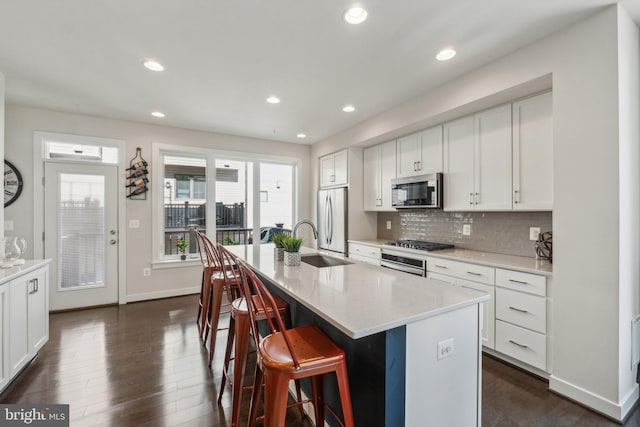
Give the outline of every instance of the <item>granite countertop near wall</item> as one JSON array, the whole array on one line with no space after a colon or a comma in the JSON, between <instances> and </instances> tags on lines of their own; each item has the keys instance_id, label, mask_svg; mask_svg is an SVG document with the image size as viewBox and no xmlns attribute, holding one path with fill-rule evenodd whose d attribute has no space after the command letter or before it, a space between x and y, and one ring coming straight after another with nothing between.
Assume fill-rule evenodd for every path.
<instances>
[{"instance_id":1,"label":"granite countertop near wall","mask_svg":"<svg viewBox=\"0 0 640 427\"><path fill-rule=\"evenodd\" d=\"M5 268L0 269L0 285L4 284L12 280L25 274L35 270L51 262L51 259L37 259L35 260L25 260L24 264L11 267Z\"/></svg>"},{"instance_id":2,"label":"granite countertop near wall","mask_svg":"<svg viewBox=\"0 0 640 427\"><path fill-rule=\"evenodd\" d=\"M538 260L534 258L502 254L466 249L456 248L429 252L418 250L385 245L388 240L382 239L370 239L368 240L349 240L349 242L381 247L397 250L424 256L435 257L459 261L485 265L493 267L508 269L549 276L552 276L552 263L544 260Z\"/></svg>"}]
</instances>

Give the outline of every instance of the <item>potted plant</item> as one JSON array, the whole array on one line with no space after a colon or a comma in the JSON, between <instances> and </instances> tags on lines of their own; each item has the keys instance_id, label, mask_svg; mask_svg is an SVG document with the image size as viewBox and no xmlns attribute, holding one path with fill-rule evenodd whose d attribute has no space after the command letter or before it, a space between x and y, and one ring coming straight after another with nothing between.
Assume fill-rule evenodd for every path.
<instances>
[{"instance_id":1,"label":"potted plant","mask_svg":"<svg viewBox=\"0 0 640 427\"><path fill-rule=\"evenodd\" d=\"M273 235L272 240L275 245L275 259L278 261L283 261L284 257L284 252L283 239L288 236L282 233L278 233Z\"/></svg>"},{"instance_id":2,"label":"potted plant","mask_svg":"<svg viewBox=\"0 0 640 427\"><path fill-rule=\"evenodd\" d=\"M185 239L183 238L182 238L177 241L176 246L178 250L179 253L181 253L181 257L180 255L181 260L186 260L187 256L186 254L186 250L188 245Z\"/></svg>"},{"instance_id":3,"label":"potted plant","mask_svg":"<svg viewBox=\"0 0 640 427\"><path fill-rule=\"evenodd\" d=\"M284 264L287 266L299 266L301 262L300 248L304 239L292 236L286 236L282 239L282 243L284 251Z\"/></svg>"}]
</instances>

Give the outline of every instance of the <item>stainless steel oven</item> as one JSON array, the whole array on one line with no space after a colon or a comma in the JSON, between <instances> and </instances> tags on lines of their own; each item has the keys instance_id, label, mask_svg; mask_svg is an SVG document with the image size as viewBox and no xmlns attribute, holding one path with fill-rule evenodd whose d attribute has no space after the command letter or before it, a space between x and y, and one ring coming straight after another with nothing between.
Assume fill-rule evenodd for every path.
<instances>
[{"instance_id":1,"label":"stainless steel oven","mask_svg":"<svg viewBox=\"0 0 640 427\"><path fill-rule=\"evenodd\" d=\"M405 252L396 251L389 249L383 248L381 255L381 266L424 277L426 276L426 260L412 255Z\"/></svg>"}]
</instances>

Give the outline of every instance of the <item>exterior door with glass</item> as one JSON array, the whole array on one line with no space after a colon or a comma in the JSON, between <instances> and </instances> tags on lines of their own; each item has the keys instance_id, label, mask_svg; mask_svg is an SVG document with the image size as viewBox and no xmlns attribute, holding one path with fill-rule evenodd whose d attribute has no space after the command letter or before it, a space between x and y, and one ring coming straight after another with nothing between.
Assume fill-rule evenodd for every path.
<instances>
[{"instance_id":1,"label":"exterior door with glass","mask_svg":"<svg viewBox=\"0 0 640 427\"><path fill-rule=\"evenodd\" d=\"M118 303L118 186L116 166L47 162L45 165L44 238L45 257L53 259L50 268L51 285L50 292L50 310L58 310Z\"/></svg>"}]
</instances>

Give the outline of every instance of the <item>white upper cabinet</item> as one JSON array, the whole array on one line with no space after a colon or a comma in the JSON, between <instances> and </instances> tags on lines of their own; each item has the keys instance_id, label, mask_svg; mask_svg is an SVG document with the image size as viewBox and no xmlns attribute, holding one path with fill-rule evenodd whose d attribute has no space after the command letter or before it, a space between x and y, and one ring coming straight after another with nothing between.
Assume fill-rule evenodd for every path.
<instances>
[{"instance_id":1,"label":"white upper cabinet","mask_svg":"<svg viewBox=\"0 0 640 427\"><path fill-rule=\"evenodd\" d=\"M338 186L344 186L348 184L348 150L343 150L336 153L324 156L319 159L320 165L320 188Z\"/></svg>"},{"instance_id":2,"label":"white upper cabinet","mask_svg":"<svg viewBox=\"0 0 640 427\"><path fill-rule=\"evenodd\" d=\"M459 210L512 210L511 125L511 104L501 106L444 124L444 209L452 211Z\"/></svg>"},{"instance_id":3,"label":"white upper cabinet","mask_svg":"<svg viewBox=\"0 0 640 427\"><path fill-rule=\"evenodd\" d=\"M475 193L475 208L481 210L512 210L512 163L511 126L511 104L484 111L474 115Z\"/></svg>"},{"instance_id":4,"label":"white upper cabinet","mask_svg":"<svg viewBox=\"0 0 640 427\"><path fill-rule=\"evenodd\" d=\"M397 140L397 177L406 177L418 175L442 172L442 152L443 148L442 137L442 126L439 125L414 134L406 136Z\"/></svg>"},{"instance_id":5,"label":"white upper cabinet","mask_svg":"<svg viewBox=\"0 0 640 427\"><path fill-rule=\"evenodd\" d=\"M548 92L513 104L513 210L552 210L553 206L553 133L552 110L552 93Z\"/></svg>"},{"instance_id":6,"label":"white upper cabinet","mask_svg":"<svg viewBox=\"0 0 640 427\"><path fill-rule=\"evenodd\" d=\"M396 178L396 141L391 141L386 143L371 147L364 150L364 160L363 205L365 211L393 211L391 204L391 180Z\"/></svg>"},{"instance_id":7,"label":"white upper cabinet","mask_svg":"<svg viewBox=\"0 0 640 427\"><path fill-rule=\"evenodd\" d=\"M474 123L473 116L469 116L444 124L444 175L443 180L444 196L444 210L462 211L474 209L474 145L473 127Z\"/></svg>"}]
</instances>

